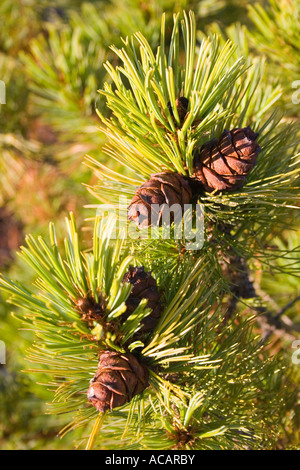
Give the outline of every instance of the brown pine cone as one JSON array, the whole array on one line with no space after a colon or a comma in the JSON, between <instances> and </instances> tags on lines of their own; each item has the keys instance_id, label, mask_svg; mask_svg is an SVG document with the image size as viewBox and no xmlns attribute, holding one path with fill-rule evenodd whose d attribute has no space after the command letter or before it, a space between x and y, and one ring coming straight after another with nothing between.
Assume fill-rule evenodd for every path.
<instances>
[{"instance_id":1,"label":"brown pine cone","mask_svg":"<svg viewBox=\"0 0 300 470\"><path fill-rule=\"evenodd\" d=\"M143 335L148 333L153 330L158 322L162 310L162 306L160 302L160 297L156 282L149 272L145 272L144 267L134 267L130 266L128 272L124 275L123 282L128 282L133 286L130 294L126 302L127 310L121 317L121 321L125 321L134 311L137 307L142 299L148 299L147 307L152 309L152 312L142 320L142 326L135 336L135 340Z\"/></svg>"},{"instance_id":2,"label":"brown pine cone","mask_svg":"<svg viewBox=\"0 0 300 470\"><path fill-rule=\"evenodd\" d=\"M189 101L188 99L182 96L182 97L177 98L175 102L178 114L180 120L180 124L182 125L184 121L188 111L188 107ZM174 118L174 115L172 107L170 102L168 102L168 108L173 118Z\"/></svg>"},{"instance_id":3,"label":"brown pine cone","mask_svg":"<svg viewBox=\"0 0 300 470\"><path fill-rule=\"evenodd\" d=\"M139 363L135 356L130 353L122 353L110 351L106 351L100 356L97 373L92 380L87 394L88 400L99 411L103 413L109 409L122 406L129 401L136 395L145 390L149 385L148 381L149 375L147 368L143 365Z\"/></svg>"},{"instance_id":4,"label":"brown pine cone","mask_svg":"<svg viewBox=\"0 0 300 470\"><path fill-rule=\"evenodd\" d=\"M196 179L200 180L206 191L218 190L222 191L226 190L229 191L238 189L243 185L246 178L255 165L258 154L261 150L257 142L258 133L254 133L249 126L242 129L234 129L230 131L225 130L222 134L219 139L214 139L204 144L196 154L194 160L194 175Z\"/></svg>"},{"instance_id":5,"label":"brown pine cone","mask_svg":"<svg viewBox=\"0 0 300 470\"><path fill-rule=\"evenodd\" d=\"M82 320L87 322L90 327L92 327L94 321L100 322L101 324L105 310L105 305L104 301L100 298L100 302L96 302L94 298L88 297L83 297L85 298L80 298L76 301L76 305L80 312Z\"/></svg>"},{"instance_id":6,"label":"brown pine cone","mask_svg":"<svg viewBox=\"0 0 300 470\"><path fill-rule=\"evenodd\" d=\"M246 260L236 254L229 248L226 254L221 252L220 254L221 258L220 262L223 274L229 282L231 292L237 297L247 299L251 298L256 297L256 293L252 282L249 277L249 271Z\"/></svg>"},{"instance_id":7,"label":"brown pine cone","mask_svg":"<svg viewBox=\"0 0 300 470\"><path fill-rule=\"evenodd\" d=\"M160 225L164 215L167 216L169 210L175 203L176 215L181 207L181 213L185 204L190 204L192 197L192 192L188 181L181 175L177 173L163 172L157 174L153 174L150 179L143 183L141 187L137 188L136 192L128 208L128 219L135 222L139 228L154 225ZM159 208L156 208L152 205L159 205Z\"/></svg>"}]
</instances>

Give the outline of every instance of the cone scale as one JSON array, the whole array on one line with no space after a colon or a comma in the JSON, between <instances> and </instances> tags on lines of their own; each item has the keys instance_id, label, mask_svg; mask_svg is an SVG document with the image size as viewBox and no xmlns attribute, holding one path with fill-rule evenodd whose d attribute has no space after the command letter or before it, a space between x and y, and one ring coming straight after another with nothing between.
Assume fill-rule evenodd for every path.
<instances>
[{"instance_id":1,"label":"cone scale","mask_svg":"<svg viewBox=\"0 0 300 470\"><path fill-rule=\"evenodd\" d=\"M240 129L234 129L230 131L224 130L219 139L214 139L204 144L196 154L194 160L194 177L201 182L206 191L211 192L215 190L224 191L230 191L238 189L243 186L246 178L255 165L258 154L261 150L256 140L259 134L253 132L250 127Z\"/></svg>"},{"instance_id":2,"label":"cone scale","mask_svg":"<svg viewBox=\"0 0 300 470\"><path fill-rule=\"evenodd\" d=\"M110 351L106 351L100 355L97 373L92 380L87 394L88 400L98 411L103 412L122 406L128 402L136 395L144 391L148 386L148 378L149 376L147 368L138 361L133 354L127 353L121 353Z\"/></svg>"},{"instance_id":3,"label":"cone scale","mask_svg":"<svg viewBox=\"0 0 300 470\"><path fill-rule=\"evenodd\" d=\"M188 180L178 173L162 172L160 173L151 175L151 178L141 185L137 190L128 208L128 219L136 223L139 228L146 227L152 225L160 225L167 212L175 205L183 210L185 204L190 204L192 197L192 192Z\"/></svg>"}]
</instances>

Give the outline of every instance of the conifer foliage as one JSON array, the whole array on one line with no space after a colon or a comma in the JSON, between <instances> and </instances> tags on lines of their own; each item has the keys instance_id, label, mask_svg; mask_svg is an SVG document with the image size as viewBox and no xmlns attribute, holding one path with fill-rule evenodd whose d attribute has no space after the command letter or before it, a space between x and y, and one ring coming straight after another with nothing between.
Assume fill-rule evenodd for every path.
<instances>
[{"instance_id":1,"label":"conifer foliage","mask_svg":"<svg viewBox=\"0 0 300 470\"><path fill-rule=\"evenodd\" d=\"M270 245L272 231L282 231L284 217L293 217L299 206L300 161L296 137L299 130L297 124L287 124L271 108L280 95L277 86L264 86L266 72L264 61L237 57L233 41L224 42L221 36L198 34L192 11L173 14L173 26L167 35L165 14L162 18L159 45L155 50L140 31L111 47L114 58L104 64L108 79L100 92L101 105L97 111L107 143L104 148L107 163L90 156L85 159L99 183L88 188L97 202L108 203L89 223L93 225L92 237L78 230L74 213L67 218L64 242L52 222L47 236L28 235L19 253L22 265L35 274L31 287L1 275L0 287L16 309L15 316L35 337L26 358L35 365L27 374L48 376L47 386L54 393L49 411L66 419L60 435L78 437L77 447L89 449L184 449L274 449L282 431L281 425L288 408L289 365L283 355L270 355L264 341L257 336L257 319L264 306L250 273L252 263L294 275L292 262L294 247L287 254ZM203 245L192 250L184 235L175 238L177 217L167 219L166 212L175 205L184 217L187 206L193 221L200 204L204 212ZM34 62L34 54L42 59L35 42L32 58L23 53L23 60L45 87L52 56L44 58L44 73ZM77 103L58 118L54 114L49 117L56 127L74 109L79 112L78 123L83 121L82 107ZM49 97L58 106L50 87L36 96L35 103L42 108ZM124 221L114 210L120 196L127 199ZM95 42L89 48L85 41L88 65L93 63ZM65 40L77 49L80 37L67 34ZM59 43L59 36L50 31L49 41L53 48ZM134 239L128 235L133 222L137 235ZM84 65L78 76L85 76ZM169 229L169 239L165 235L166 225ZM114 212L107 216L107 207Z\"/></svg>"}]
</instances>

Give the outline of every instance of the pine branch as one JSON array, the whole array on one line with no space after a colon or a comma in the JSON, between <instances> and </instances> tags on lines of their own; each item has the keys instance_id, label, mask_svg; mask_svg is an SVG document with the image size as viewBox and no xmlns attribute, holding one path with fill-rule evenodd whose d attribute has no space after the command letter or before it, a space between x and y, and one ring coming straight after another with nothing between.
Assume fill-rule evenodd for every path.
<instances>
[{"instance_id":1,"label":"pine branch","mask_svg":"<svg viewBox=\"0 0 300 470\"><path fill-rule=\"evenodd\" d=\"M224 128L241 127L249 124L260 133L259 144L262 150L258 157L256 165L249 175L243 188L237 191L204 193L200 191L199 200L204 206L208 223L230 223L237 228L237 233L250 235L256 233L256 249L264 244L263 239L286 215L287 210L297 208L299 172L298 168L297 139L298 126L288 126L280 122L280 118L276 113L268 116L271 107L280 95L279 87L264 86L265 65L263 61L245 62L242 58L236 59L234 44L215 36L203 38L201 47L197 49L194 19L186 14L182 23L184 44L191 37L191 44L187 50L184 67L179 64L179 41L175 40L179 34L179 16L174 17L174 27L169 49L169 55L165 54L164 19L162 25L161 45L156 54L140 33L124 43L123 49L112 48L124 65L116 68L107 62L106 67L116 87L106 84L102 92L106 98L108 107L114 112L110 120L99 114L105 126L102 130L108 137L110 142L104 151L125 168L123 176L91 158L86 162L94 171L99 180L99 185L89 190L102 202L116 203L119 196L131 196L138 185L155 173L165 170L192 175L194 152L212 137L218 137ZM184 123L179 125L175 99L183 93L189 101Z\"/></svg>"},{"instance_id":2,"label":"pine branch","mask_svg":"<svg viewBox=\"0 0 300 470\"><path fill-rule=\"evenodd\" d=\"M193 272L185 274L186 279L166 309L162 319L162 323L150 336L146 343L129 342L141 326L144 317L150 313L143 301L127 319L118 324L117 318L127 309L125 303L130 291L130 285L121 283L131 258L127 256L122 236L117 239L113 245L110 241L114 228L111 219L106 226L97 219L95 226L93 253L81 253L74 219L72 215L68 223L69 238L65 240L65 258L61 253L57 245L54 225L50 225L50 245L41 237L37 240L30 236L27 240L28 248L23 247L21 255L28 265L35 270L38 276L36 283L39 292L34 293L5 278L0 279L3 290L12 295L10 302L29 312L19 318L29 324L36 334L36 341L28 352L28 360L42 364L43 369L33 369L32 372L45 371L53 377L53 384L56 388L57 405L58 412L71 412L86 407L85 389L88 377L92 377L96 370L97 352L107 349L124 352L129 348L131 352L142 347L141 355L151 369L162 368L167 372L175 364L176 368L184 370L188 365L193 363L201 367L214 367L214 362L207 357L195 357L186 347L187 338L196 323L195 309L201 295L203 303L213 296L213 287L202 284L196 289L186 288L204 272L205 266L195 266ZM160 396L163 404L165 391L183 397L181 390L160 378L153 372L150 379L154 392ZM89 304L93 298L100 314L95 310L92 332L81 314L85 311L77 299L88 299ZM104 300L104 313L102 309L101 298ZM208 309L202 320L208 316Z\"/></svg>"}]
</instances>

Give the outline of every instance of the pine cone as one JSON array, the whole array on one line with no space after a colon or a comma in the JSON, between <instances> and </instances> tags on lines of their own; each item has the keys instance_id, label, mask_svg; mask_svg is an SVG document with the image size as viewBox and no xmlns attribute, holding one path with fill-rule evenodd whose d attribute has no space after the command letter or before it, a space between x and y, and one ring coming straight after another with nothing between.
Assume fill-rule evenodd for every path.
<instances>
[{"instance_id":1,"label":"pine cone","mask_svg":"<svg viewBox=\"0 0 300 470\"><path fill-rule=\"evenodd\" d=\"M182 96L182 97L177 98L175 102L180 121L181 126L182 125L185 119L186 115L188 111L188 107L189 101L188 99ZM170 102L168 102L168 108L173 118L174 118L174 115L172 107Z\"/></svg>"},{"instance_id":2,"label":"pine cone","mask_svg":"<svg viewBox=\"0 0 300 470\"><path fill-rule=\"evenodd\" d=\"M79 298L76 303L76 305L80 311L82 320L87 322L89 327L93 327L93 322L96 321L102 323L103 317L105 310L105 303L101 298L99 304L93 298L89 297L84 298Z\"/></svg>"},{"instance_id":3,"label":"pine cone","mask_svg":"<svg viewBox=\"0 0 300 470\"><path fill-rule=\"evenodd\" d=\"M154 225L160 225L164 216L168 215L169 208L175 204L177 205L175 214L177 218L178 211L181 207L181 215L185 204L190 204L192 197L192 192L188 182L182 175L175 173L164 172L152 175L150 179L137 188L136 192L128 208L128 219L137 223L139 228ZM158 208L154 208L153 204L161 206Z\"/></svg>"},{"instance_id":4,"label":"pine cone","mask_svg":"<svg viewBox=\"0 0 300 470\"><path fill-rule=\"evenodd\" d=\"M121 317L121 321L125 321L134 311L137 307L142 299L148 299L147 307L152 309L152 312L142 320L142 326L135 336L136 340L143 335L148 333L154 329L160 317L162 306L160 302L160 297L156 282L149 272L145 272L144 267L134 267L130 266L128 271L124 276L123 281L132 284L132 290L126 302L127 310Z\"/></svg>"},{"instance_id":5,"label":"pine cone","mask_svg":"<svg viewBox=\"0 0 300 470\"><path fill-rule=\"evenodd\" d=\"M230 285L231 292L237 297L247 299L251 298L256 297L256 293L252 282L249 278L249 271L246 260L236 254L229 247L229 251L227 254L221 253L222 258L221 263L222 270L225 277L229 281Z\"/></svg>"},{"instance_id":6,"label":"pine cone","mask_svg":"<svg viewBox=\"0 0 300 470\"><path fill-rule=\"evenodd\" d=\"M87 394L88 400L98 411L103 412L121 406L130 401L133 397L146 389L149 385L148 380L149 374L147 368L138 362L134 355L127 353L122 354L118 352L107 351L100 355L97 373L92 380Z\"/></svg>"},{"instance_id":7,"label":"pine cone","mask_svg":"<svg viewBox=\"0 0 300 470\"><path fill-rule=\"evenodd\" d=\"M225 190L229 191L238 189L243 185L247 176L254 166L258 155L261 149L256 141L258 134L253 132L250 127L240 129L234 129L230 131L225 130L219 139L214 139L204 144L196 154L194 160L194 175L196 179L200 180L206 191L220 190L221 191Z\"/></svg>"}]
</instances>

